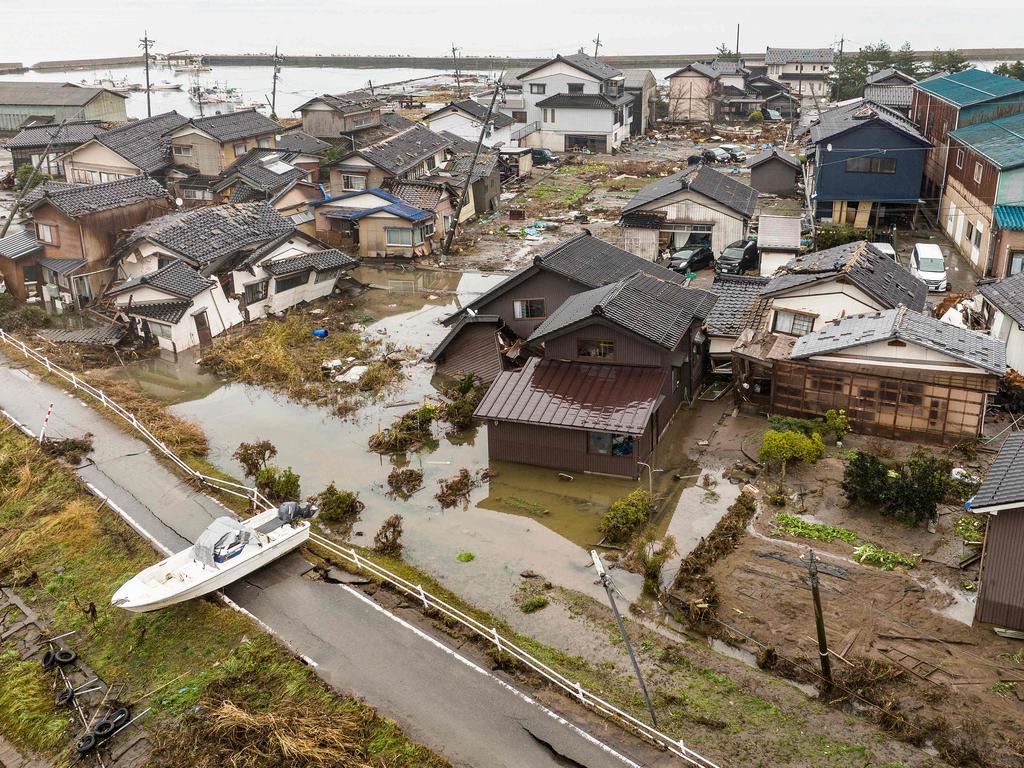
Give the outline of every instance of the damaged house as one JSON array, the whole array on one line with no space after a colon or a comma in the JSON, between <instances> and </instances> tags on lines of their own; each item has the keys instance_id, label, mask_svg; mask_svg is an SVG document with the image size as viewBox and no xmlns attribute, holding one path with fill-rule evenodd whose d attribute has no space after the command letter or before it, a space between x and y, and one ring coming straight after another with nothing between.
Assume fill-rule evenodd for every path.
<instances>
[{"instance_id":1,"label":"damaged house","mask_svg":"<svg viewBox=\"0 0 1024 768\"><path fill-rule=\"evenodd\" d=\"M108 291L119 311L133 322L142 336L155 337L162 348L174 352L211 342L212 337L237 324L282 311L297 304L329 295L342 272L356 265L356 259L305 234L264 201L197 208L168 214L135 228L119 242L112 260L121 281Z\"/></svg>"},{"instance_id":2,"label":"damaged house","mask_svg":"<svg viewBox=\"0 0 1024 768\"><path fill-rule=\"evenodd\" d=\"M434 251L437 234L437 204L429 211L408 204L395 195L380 188L376 188L337 195L309 203L313 211L317 237L330 244L357 252L361 257L396 258L408 258L430 255Z\"/></svg>"},{"instance_id":3,"label":"damaged house","mask_svg":"<svg viewBox=\"0 0 1024 768\"><path fill-rule=\"evenodd\" d=\"M720 253L731 243L746 238L750 220L756 208L757 190L705 165L697 165L658 180L642 188L624 208L619 223L625 230L625 246L631 252L652 262L664 251L675 251L688 245L701 244L711 247L714 252Z\"/></svg>"},{"instance_id":4,"label":"damaged house","mask_svg":"<svg viewBox=\"0 0 1024 768\"><path fill-rule=\"evenodd\" d=\"M371 93L363 91L352 92L332 95L324 94L313 98L293 110L301 115L303 132L313 137L344 146L349 143L350 139L358 143L358 135L381 125L384 102Z\"/></svg>"},{"instance_id":5,"label":"damaged house","mask_svg":"<svg viewBox=\"0 0 1024 768\"><path fill-rule=\"evenodd\" d=\"M23 128L17 135L7 140L5 146L11 153L15 174L22 165L39 165L39 173L57 180L65 179L65 168L59 157L106 131L104 124L98 121L70 121L62 124L50 123Z\"/></svg>"},{"instance_id":6,"label":"damaged house","mask_svg":"<svg viewBox=\"0 0 1024 768\"><path fill-rule=\"evenodd\" d=\"M172 111L148 118L132 121L114 129L98 134L60 158L65 168L65 175L68 181L79 183L94 184L142 175L149 176L161 180L174 163L170 147L169 133L187 123L188 119Z\"/></svg>"},{"instance_id":7,"label":"damaged house","mask_svg":"<svg viewBox=\"0 0 1024 768\"><path fill-rule=\"evenodd\" d=\"M995 280L979 281L976 289L982 300L982 312L987 327L992 336L1006 344L1007 365L1019 373L1024 373L1024 272L1019 272L1011 277Z\"/></svg>"},{"instance_id":8,"label":"damaged house","mask_svg":"<svg viewBox=\"0 0 1024 768\"><path fill-rule=\"evenodd\" d=\"M701 328L717 297L705 291L687 288L676 280L639 270L621 279L569 297L548 315L528 338L530 345L543 349L543 358L531 358L522 370L499 373L474 414L487 424L489 459L540 465L568 471L605 473L636 478L682 402L691 399L704 374L707 340Z\"/></svg>"},{"instance_id":9,"label":"damaged house","mask_svg":"<svg viewBox=\"0 0 1024 768\"><path fill-rule=\"evenodd\" d=\"M411 123L406 127L372 144L352 150L340 156L330 164L330 190L332 195L340 195L349 192L379 188L386 178L412 180L428 176L447 160L447 149L453 144L450 139L435 133L423 125Z\"/></svg>"},{"instance_id":10,"label":"damaged house","mask_svg":"<svg viewBox=\"0 0 1024 768\"><path fill-rule=\"evenodd\" d=\"M313 214L309 204L322 198L321 187L309 179L309 172L297 163L301 157L298 153L276 149L265 149L257 148L249 151L225 169L213 184L212 191L224 202L236 203L262 200L268 202L280 213L309 234L314 233Z\"/></svg>"},{"instance_id":11,"label":"damaged house","mask_svg":"<svg viewBox=\"0 0 1024 768\"><path fill-rule=\"evenodd\" d=\"M488 106L471 99L464 99L459 101L451 102L439 109L424 116L422 120L429 129L438 133L448 131L462 139L473 144L474 148L479 139L488 111ZM495 109L488 122L483 141L486 147L509 145L513 121L511 117Z\"/></svg>"}]
</instances>

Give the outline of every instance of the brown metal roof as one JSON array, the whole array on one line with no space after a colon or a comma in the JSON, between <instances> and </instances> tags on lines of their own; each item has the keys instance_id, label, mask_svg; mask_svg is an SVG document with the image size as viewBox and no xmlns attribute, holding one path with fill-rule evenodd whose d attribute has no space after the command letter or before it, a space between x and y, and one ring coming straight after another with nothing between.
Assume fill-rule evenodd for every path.
<instances>
[{"instance_id":1,"label":"brown metal roof","mask_svg":"<svg viewBox=\"0 0 1024 768\"><path fill-rule=\"evenodd\" d=\"M497 377L475 412L476 418L585 430L638 435L643 434L658 400L665 374L662 368L579 363L537 359L531 359L521 372L505 372Z\"/></svg>"}]
</instances>

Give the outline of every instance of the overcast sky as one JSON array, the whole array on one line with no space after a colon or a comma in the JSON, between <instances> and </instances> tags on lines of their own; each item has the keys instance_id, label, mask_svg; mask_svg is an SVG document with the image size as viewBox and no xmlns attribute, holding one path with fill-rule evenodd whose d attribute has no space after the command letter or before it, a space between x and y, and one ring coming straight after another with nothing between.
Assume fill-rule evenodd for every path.
<instances>
[{"instance_id":1,"label":"overcast sky","mask_svg":"<svg viewBox=\"0 0 1024 768\"><path fill-rule=\"evenodd\" d=\"M720 43L734 44L737 22L741 23L741 50L762 50L766 45L820 47L836 44L845 35L847 51L885 38L895 48L907 39L918 49L1024 46L1024 27L1018 3L1006 0L968 9L966 2L903 0L826 4L816 1L746 5L670 0L594 0L566 3L555 0L500 0L488 3L465 0L378 0L369 3L344 0L150 0L4 0L0 30L0 61L20 61L28 65L39 60L130 55L147 27L159 52L187 49L199 52L267 52L279 45L283 53L326 53L443 55L453 41L464 53L524 56L573 52L581 46L592 52L594 39L600 32L604 54L709 53Z\"/></svg>"}]
</instances>

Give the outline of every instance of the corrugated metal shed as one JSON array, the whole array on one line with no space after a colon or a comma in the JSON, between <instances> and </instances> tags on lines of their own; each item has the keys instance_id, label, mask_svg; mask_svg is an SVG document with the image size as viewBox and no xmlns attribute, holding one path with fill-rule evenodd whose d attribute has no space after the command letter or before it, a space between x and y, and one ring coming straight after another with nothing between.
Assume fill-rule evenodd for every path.
<instances>
[{"instance_id":1,"label":"corrugated metal shed","mask_svg":"<svg viewBox=\"0 0 1024 768\"><path fill-rule=\"evenodd\" d=\"M1000 169L1005 170L1024 166L1024 114L1017 114L951 131L949 135L988 159Z\"/></svg>"},{"instance_id":2,"label":"corrugated metal shed","mask_svg":"<svg viewBox=\"0 0 1024 768\"><path fill-rule=\"evenodd\" d=\"M978 104L1006 96L1024 93L1024 81L1002 76L972 68L959 72L933 77L917 83L914 87L961 107Z\"/></svg>"}]
</instances>

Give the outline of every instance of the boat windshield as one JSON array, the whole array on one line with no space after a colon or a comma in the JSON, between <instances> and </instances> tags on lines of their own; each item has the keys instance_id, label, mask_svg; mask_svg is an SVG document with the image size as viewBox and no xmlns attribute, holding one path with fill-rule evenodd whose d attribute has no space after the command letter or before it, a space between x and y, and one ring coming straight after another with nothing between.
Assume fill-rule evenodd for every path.
<instances>
[{"instance_id":1,"label":"boat windshield","mask_svg":"<svg viewBox=\"0 0 1024 768\"><path fill-rule=\"evenodd\" d=\"M194 547L194 559L205 565L213 565L217 563L222 563L239 554L249 540L251 532L238 521L228 517L219 517L197 538Z\"/></svg>"}]
</instances>

